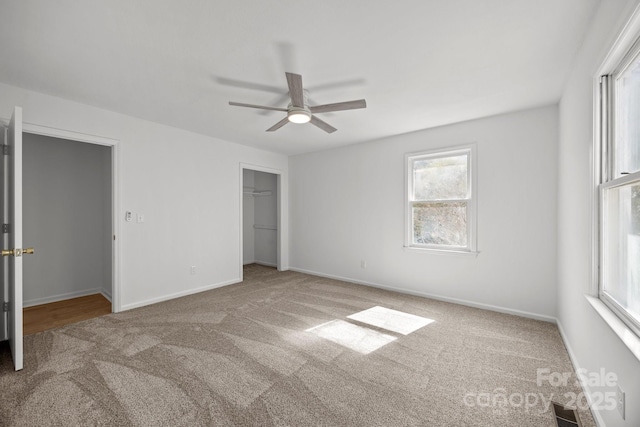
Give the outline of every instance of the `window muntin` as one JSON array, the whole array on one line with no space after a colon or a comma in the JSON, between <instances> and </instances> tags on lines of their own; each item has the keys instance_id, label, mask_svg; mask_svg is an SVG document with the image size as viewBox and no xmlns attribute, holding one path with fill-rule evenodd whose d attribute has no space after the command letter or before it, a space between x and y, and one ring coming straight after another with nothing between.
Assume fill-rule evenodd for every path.
<instances>
[{"instance_id":1,"label":"window muntin","mask_svg":"<svg viewBox=\"0 0 640 427\"><path fill-rule=\"evenodd\" d=\"M472 147L460 149L416 154L407 156L408 191L407 246L418 248L463 251L474 251L472 231L474 209L472 185Z\"/></svg>"},{"instance_id":2,"label":"window muntin","mask_svg":"<svg viewBox=\"0 0 640 427\"><path fill-rule=\"evenodd\" d=\"M604 131L601 139L602 169L600 189L600 262L599 293L601 300L611 308L623 321L640 335L640 50L636 48L612 75L603 76L601 86L602 107L601 116L601 127Z\"/></svg>"}]
</instances>

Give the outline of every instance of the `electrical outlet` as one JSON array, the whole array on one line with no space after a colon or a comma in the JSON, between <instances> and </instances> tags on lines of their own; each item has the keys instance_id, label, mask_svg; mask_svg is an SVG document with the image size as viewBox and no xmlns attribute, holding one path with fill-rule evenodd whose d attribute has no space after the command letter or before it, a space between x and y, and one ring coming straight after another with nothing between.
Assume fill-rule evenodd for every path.
<instances>
[{"instance_id":1,"label":"electrical outlet","mask_svg":"<svg viewBox=\"0 0 640 427\"><path fill-rule=\"evenodd\" d=\"M618 384L617 389L616 397L617 403L617 408L623 420L625 419L625 394L624 392Z\"/></svg>"},{"instance_id":2,"label":"electrical outlet","mask_svg":"<svg viewBox=\"0 0 640 427\"><path fill-rule=\"evenodd\" d=\"M367 265L366 260L361 260L361 268L364 269L365 269Z\"/></svg>"},{"instance_id":3,"label":"electrical outlet","mask_svg":"<svg viewBox=\"0 0 640 427\"><path fill-rule=\"evenodd\" d=\"M191 275L195 275L196 273L196 266L191 266L190 269L190 273Z\"/></svg>"}]
</instances>

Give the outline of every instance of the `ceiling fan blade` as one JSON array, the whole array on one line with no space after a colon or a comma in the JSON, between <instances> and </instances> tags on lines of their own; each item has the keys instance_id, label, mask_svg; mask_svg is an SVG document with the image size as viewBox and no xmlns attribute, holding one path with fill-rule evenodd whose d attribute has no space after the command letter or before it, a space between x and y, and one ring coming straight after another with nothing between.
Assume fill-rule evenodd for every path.
<instances>
[{"instance_id":1,"label":"ceiling fan blade","mask_svg":"<svg viewBox=\"0 0 640 427\"><path fill-rule=\"evenodd\" d=\"M337 103L327 104L309 107L310 111L315 114L316 113L320 113L338 111L355 109L366 108L366 99L359 99L361 100L350 101Z\"/></svg>"},{"instance_id":2,"label":"ceiling fan blade","mask_svg":"<svg viewBox=\"0 0 640 427\"><path fill-rule=\"evenodd\" d=\"M276 131L285 125L289 122L288 117L286 117L280 121L265 131L270 132Z\"/></svg>"},{"instance_id":3,"label":"ceiling fan blade","mask_svg":"<svg viewBox=\"0 0 640 427\"><path fill-rule=\"evenodd\" d=\"M302 79L301 75L292 73L285 72L289 89L289 92L293 106L298 107L304 107L304 96L302 83Z\"/></svg>"},{"instance_id":4,"label":"ceiling fan blade","mask_svg":"<svg viewBox=\"0 0 640 427\"><path fill-rule=\"evenodd\" d=\"M328 133L332 133L336 131L337 129L320 119L315 116L311 116L310 123L318 127Z\"/></svg>"},{"instance_id":5,"label":"ceiling fan blade","mask_svg":"<svg viewBox=\"0 0 640 427\"><path fill-rule=\"evenodd\" d=\"M267 106L263 106L251 104L241 103L230 101L229 100L229 105L236 106L254 108L258 109L271 110L286 112L289 111L285 108Z\"/></svg>"},{"instance_id":6,"label":"ceiling fan blade","mask_svg":"<svg viewBox=\"0 0 640 427\"><path fill-rule=\"evenodd\" d=\"M289 93L287 93L270 102L271 105L280 105L287 104L290 102L290 98L288 94ZM269 111L263 111L259 113L262 115L268 115L273 114Z\"/></svg>"}]
</instances>

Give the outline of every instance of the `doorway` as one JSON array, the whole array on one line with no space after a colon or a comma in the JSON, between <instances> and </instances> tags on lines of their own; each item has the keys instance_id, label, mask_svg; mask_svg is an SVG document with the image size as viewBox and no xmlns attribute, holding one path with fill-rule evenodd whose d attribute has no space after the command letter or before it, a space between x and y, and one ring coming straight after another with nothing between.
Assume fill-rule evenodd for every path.
<instances>
[{"instance_id":1,"label":"doorway","mask_svg":"<svg viewBox=\"0 0 640 427\"><path fill-rule=\"evenodd\" d=\"M243 278L243 266L251 264L258 264L276 268L280 271L280 238L281 234L280 213L281 193L280 195L281 177L280 172L275 170L246 165L241 165L241 217L242 222L240 243L241 247L241 256L240 277Z\"/></svg>"},{"instance_id":2,"label":"doorway","mask_svg":"<svg viewBox=\"0 0 640 427\"><path fill-rule=\"evenodd\" d=\"M111 147L23 132L23 241L36 248L38 258L24 264L23 302L25 335L111 312L112 288L112 182Z\"/></svg>"},{"instance_id":3,"label":"doorway","mask_svg":"<svg viewBox=\"0 0 640 427\"><path fill-rule=\"evenodd\" d=\"M111 273L111 302L109 311L120 312L120 240L119 235L120 223L116 214L119 208L119 187L118 170L119 146L118 141L111 138L61 129L22 121L22 108L15 107L11 120L5 119L0 120L5 128L5 142L3 161L4 176L2 185L3 193L1 210L5 219L15 218L15 227L11 224L13 220L5 221L3 228L3 239L4 249L22 244L23 226L22 179L22 138L28 134L46 136L88 145L105 146L110 154L110 172L111 182L104 184L112 189L109 196L111 209L110 213L111 219L108 249L104 254L106 258L108 251L111 255L110 269ZM22 369L23 303L23 264L16 254L14 263L13 256L3 257L1 272L3 283L2 289L5 311L0 318L0 340L9 340L16 370ZM13 175L11 164L16 163L19 158L19 179ZM12 201L17 191L20 195L20 202L16 206ZM36 247L37 252L29 262L36 262L40 252ZM46 194L42 197L55 197L55 194ZM7 174L14 176L15 179L7 179ZM64 266L57 265L53 268L63 268ZM11 181L15 183L12 191ZM61 204L66 200L60 199ZM108 283L104 288L109 289ZM108 243L104 241L106 249ZM15 155L13 150L15 145Z\"/></svg>"}]
</instances>

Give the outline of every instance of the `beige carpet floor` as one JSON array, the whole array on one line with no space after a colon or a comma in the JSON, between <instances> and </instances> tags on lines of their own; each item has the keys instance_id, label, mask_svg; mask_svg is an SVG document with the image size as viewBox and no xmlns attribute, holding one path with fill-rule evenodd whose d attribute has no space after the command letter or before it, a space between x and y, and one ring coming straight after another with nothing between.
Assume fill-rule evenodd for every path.
<instances>
[{"instance_id":1,"label":"beige carpet floor","mask_svg":"<svg viewBox=\"0 0 640 427\"><path fill-rule=\"evenodd\" d=\"M91 425L136 426L274 426L555 426L551 410L544 405L551 398L567 404L572 394L582 392L573 376L566 386L537 385L537 368L561 373L574 372L556 326L548 323L291 272L278 273L274 269L253 265L245 269L245 282L155 305L106 316L25 337L25 370L13 373L7 345L0 350L0 426L87 426ZM412 332L396 332L347 317L376 306L430 319L429 323ZM579 412L584 426L595 426L589 411Z\"/></svg>"}]
</instances>

